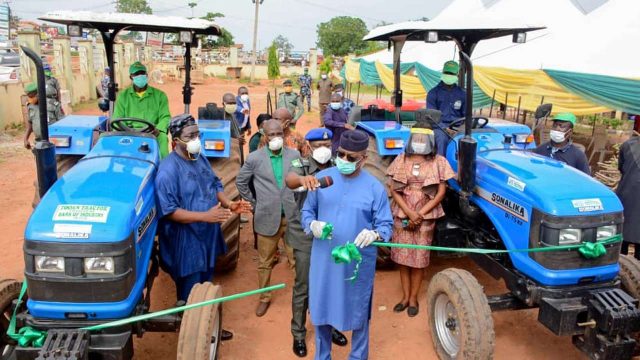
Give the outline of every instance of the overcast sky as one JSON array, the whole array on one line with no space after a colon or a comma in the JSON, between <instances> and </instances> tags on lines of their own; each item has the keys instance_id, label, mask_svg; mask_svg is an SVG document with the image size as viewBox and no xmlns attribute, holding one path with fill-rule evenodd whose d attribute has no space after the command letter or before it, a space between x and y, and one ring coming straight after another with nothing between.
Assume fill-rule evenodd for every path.
<instances>
[{"instance_id":1,"label":"overcast sky","mask_svg":"<svg viewBox=\"0 0 640 360\"><path fill-rule=\"evenodd\" d=\"M432 18L454 0L316 0L265 0L260 7L258 44L260 49L266 47L277 35L282 34L292 42L295 50L304 50L315 47L317 24L327 21L336 16L356 16L362 18L370 29L383 21L391 23L408 20L415 20L423 17ZM187 4L194 1L198 4L193 10L193 15L202 16L208 12L219 12L224 14L225 18L219 19L218 23L229 30L234 36L237 43L244 44L246 50L252 47L253 21L255 6L252 0L147 0L156 15L192 16L192 10ZM57 10L89 10L99 12L115 11L115 0L85 0L79 1L57 0L0 0L0 2L8 1L14 13L21 18L34 20L48 11ZM587 11L606 0L571 0ZM497 0L481 0L489 4Z\"/></svg>"}]
</instances>

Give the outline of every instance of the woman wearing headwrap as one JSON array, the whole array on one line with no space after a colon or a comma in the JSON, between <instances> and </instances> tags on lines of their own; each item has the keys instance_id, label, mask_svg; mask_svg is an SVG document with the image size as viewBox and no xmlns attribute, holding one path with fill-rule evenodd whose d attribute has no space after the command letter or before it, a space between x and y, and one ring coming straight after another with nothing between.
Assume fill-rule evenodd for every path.
<instances>
[{"instance_id":1,"label":"woman wearing headwrap","mask_svg":"<svg viewBox=\"0 0 640 360\"><path fill-rule=\"evenodd\" d=\"M440 203L444 199L446 187L445 182L456 176L445 158L437 154L436 142L433 130L422 124L416 124L411 130L410 137L404 153L398 156L389 167L387 171L389 188L393 198L392 211L394 218L394 230L391 242L405 244L430 245L433 239L436 219L445 215ZM429 251L412 249L391 248L391 259L400 266L400 276L403 292L402 300L394 307L394 312L401 312L408 308L408 315L412 317L418 315L418 294L422 282L424 270L429 264Z\"/></svg>"}]
</instances>

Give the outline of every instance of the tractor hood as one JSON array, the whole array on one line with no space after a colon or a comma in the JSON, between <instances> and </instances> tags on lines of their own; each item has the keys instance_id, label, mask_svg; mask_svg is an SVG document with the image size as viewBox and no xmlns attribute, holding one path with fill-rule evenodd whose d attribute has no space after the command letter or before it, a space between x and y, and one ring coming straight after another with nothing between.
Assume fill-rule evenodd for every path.
<instances>
[{"instance_id":1,"label":"tractor hood","mask_svg":"<svg viewBox=\"0 0 640 360\"><path fill-rule=\"evenodd\" d=\"M131 236L135 221L144 204L142 194L149 181L153 181L157 160L157 144L154 139L136 136L108 136L100 139L93 150L66 173L50 188L32 214L25 230L25 239L38 241L61 242L120 242Z\"/></svg>"},{"instance_id":2,"label":"tractor hood","mask_svg":"<svg viewBox=\"0 0 640 360\"><path fill-rule=\"evenodd\" d=\"M622 206L617 196L608 188L596 180L576 169L561 162L523 150L492 149L478 152L477 159L477 176L479 189L488 188L494 188L503 189L503 193L493 195L521 201L525 204L536 204L537 209L550 215L563 216L594 215L622 211Z\"/></svg>"}]
</instances>

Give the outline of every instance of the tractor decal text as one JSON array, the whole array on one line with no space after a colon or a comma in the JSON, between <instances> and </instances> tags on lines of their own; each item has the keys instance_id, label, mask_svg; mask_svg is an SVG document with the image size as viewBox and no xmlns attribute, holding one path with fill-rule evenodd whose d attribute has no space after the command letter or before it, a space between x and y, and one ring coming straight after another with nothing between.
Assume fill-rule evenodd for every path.
<instances>
[{"instance_id":1,"label":"tractor decal text","mask_svg":"<svg viewBox=\"0 0 640 360\"><path fill-rule=\"evenodd\" d=\"M523 221L528 222L528 213L526 208L520 204L501 195L497 193L493 192L489 192L479 187L477 190L478 195L484 199L492 203Z\"/></svg>"},{"instance_id":2,"label":"tractor decal text","mask_svg":"<svg viewBox=\"0 0 640 360\"><path fill-rule=\"evenodd\" d=\"M154 206L145 217L142 221L137 230L137 241L135 242L139 242L148 229L154 218L156 213L156 209Z\"/></svg>"},{"instance_id":3,"label":"tractor decal text","mask_svg":"<svg viewBox=\"0 0 640 360\"><path fill-rule=\"evenodd\" d=\"M55 223L53 230L56 238L77 239L88 239L92 231L92 224L65 224Z\"/></svg>"},{"instance_id":4,"label":"tractor decal text","mask_svg":"<svg viewBox=\"0 0 640 360\"><path fill-rule=\"evenodd\" d=\"M109 206L88 205L79 205L67 204L65 205L58 205L54 213L53 218L54 221L78 221L83 222L106 223L107 221L110 208Z\"/></svg>"},{"instance_id":5,"label":"tractor decal text","mask_svg":"<svg viewBox=\"0 0 640 360\"><path fill-rule=\"evenodd\" d=\"M586 199L572 200L572 204L574 208L578 209L579 212L586 212L599 211L603 210L603 206L601 200L598 198L594 198L592 199Z\"/></svg>"}]
</instances>

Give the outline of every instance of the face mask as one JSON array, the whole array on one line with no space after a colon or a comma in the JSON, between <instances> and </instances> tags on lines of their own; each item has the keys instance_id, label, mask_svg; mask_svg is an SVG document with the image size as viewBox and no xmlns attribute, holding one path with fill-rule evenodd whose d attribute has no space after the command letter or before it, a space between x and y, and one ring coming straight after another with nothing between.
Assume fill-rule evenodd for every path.
<instances>
[{"instance_id":1,"label":"face mask","mask_svg":"<svg viewBox=\"0 0 640 360\"><path fill-rule=\"evenodd\" d=\"M290 86L285 86L284 89L284 91L288 93L292 92L292 89L294 89Z\"/></svg>"},{"instance_id":2,"label":"face mask","mask_svg":"<svg viewBox=\"0 0 640 360\"><path fill-rule=\"evenodd\" d=\"M335 110L339 110L341 107L341 103L337 102L334 102L330 103L330 105L331 109Z\"/></svg>"},{"instance_id":3,"label":"face mask","mask_svg":"<svg viewBox=\"0 0 640 360\"><path fill-rule=\"evenodd\" d=\"M247 102L249 99L249 98L248 94L244 94L240 96L240 97L243 102Z\"/></svg>"},{"instance_id":4,"label":"face mask","mask_svg":"<svg viewBox=\"0 0 640 360\"><path fill-rule=\"evenodd\" d=\"M133 81L132 79L134 85L139 88L143 88L147 85L148 81L147 75L140 75L133 77Z\"/></svg>"},{"instance_id":5,"label":"face mask","mask_svg":"<svg viewBox=\"0 0 640 360\"><path fill-rule=\"evenodd\" d=\"M357 163L358 162L351 162L344 160L339 157L337 157L335 161L337 169L338 169L341 174L348 175L352 174L356 171Z\"/></svg>"},{"instance_id":6,"label":"face mask","mask_svg":"<svg viewBox=\"0 0 640 360\"><path fill-rule=\"evenodd\" d=\"M458 77L457 75L443 74L442 73L441 80L447 85L452 85L458 82Z\"/></svg>"},{"instance_id":7,"label":"face mask","mask_svg":"<svg viewBox=\"0 0 640 360\"><path fill-rule=\"evenodd\" d=\"M230 115L232 114L236 111L237 107L237 105L235 104L225 104L224 107L225 112Z\"/></svg>"},{"instance_id":8,"label":"face mask","mask_svg":"<svg viewBox=\"0 0 640 360\"><path fill-rule=\"evenodd\" d=\"M555 143L561 143L565 140L566 134L566 133L561 131L555 130L550 130L550 135L551 141L553 141Z\"/></svg>"},{"instance_id":9,"label":"face mask","mask_svg":"<svg viewBox=\"0 0 640 360\"><path fill-rule=\"evenodd\" d=\"M324 80L328 79L327 78L327 75L323 74L322 76L321 74L321 78Z\"/></svg>"},{"instance_id":10,"label":"face mask","mask_svg":"<svg viewBox=\"0 0 640 360\"><path fill-rule=\"evenodd\" d=\"M313 150L312 157L315 160L320 164L326 164L331 158L332 153L330 148L323 146Z\"/></svg>"},{"instance_id":11,"label":"face mask","mask_svg":"<svg viewBox=\"0 0 640 360\"><path fill-rule=\"evenodd\" d=\"M411 142L411 149L414 154L425 154L427 149L427 145L428 144L424 143Z\"/></svg>"},{"instance_id":12,"label":"face mask","mask_svg":"<svg viewBox=\"0 0 640 360\"><path fill-rule=\"evenodd\" d=\"M260 128L262 129L259 129L259 133L262 134L264 134L264 129Z\"/></svg>"},{"instance_id":13,"label":"face mask","mask_svg":"<svg viewBox=\"0 0 640 360\"><path fill-rule=\"evenodd\" d=\"M186 148L189 153L196 156L200 153L201 149L201 143L199 138L198 138L190 140L186 144Z\"/></svg>"},{"instance_id":14,"label":"face mask","mask_svg":"<svg viewBox=\"0 0 640 360\"><path fill-rule=\"evenodd\" d=\"M276 137L272 139L271 139L268 144L270 150L273 151L277 151L283 148L283 138L281 137Z\"/></svg>"},{"instance_id":15,"label":"face mask","mask_svg":"<svg viewBox=\"0 0 640 360\"><path fill-rule=\"evenodd\" d=\"M341 96L342 97L343 96L343 92L341 91L337 91L336 94Z\"/></svg>"}]
</instances>

